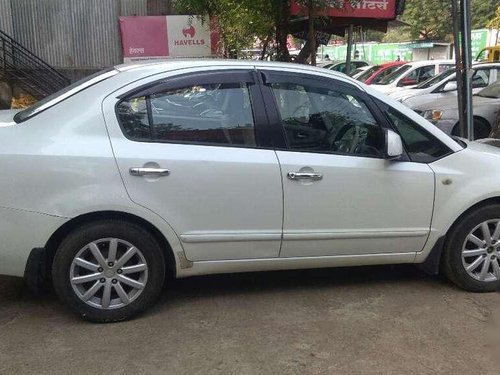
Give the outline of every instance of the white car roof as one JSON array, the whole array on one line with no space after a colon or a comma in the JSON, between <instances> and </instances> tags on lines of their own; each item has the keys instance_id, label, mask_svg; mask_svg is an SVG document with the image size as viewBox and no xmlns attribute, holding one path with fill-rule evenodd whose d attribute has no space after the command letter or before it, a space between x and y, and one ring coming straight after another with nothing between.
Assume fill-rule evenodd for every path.
<instances>
[{"instance_id":1,"label":"white car roof","mask_svg":"<svg viewBox=\"0 0 500 375\"><path fill-rule=\"evenodd\" d=\"M153 69L163 72L185 68L206 67L218 67L237 66L253 68L253 67L268 68L274 68L278 69L283 68L290 68L296 70L301 70L319 73L328 73L337 77L346 78L345 74L335 71L331 71L318 67L302 64L293 63L273 62L248 60L210 59L167 59L125 63L120 65L115 66L115 69L122 71L138 71L142 69L151 71Z\"/></svg>"},{"instance_id":2,"label":"white car roof","mask_svg":"<svg viewBox=\"0 0 500 375\"><path fill-rule=\"evenodd\" d=\"M409 62L403 65L409 65L413 67L416 67L428 65L447 64L453 64L456 62L453 60L446 60L442 59L444 60L433 60L417 61Z\"/></svg>"}]
</instances>

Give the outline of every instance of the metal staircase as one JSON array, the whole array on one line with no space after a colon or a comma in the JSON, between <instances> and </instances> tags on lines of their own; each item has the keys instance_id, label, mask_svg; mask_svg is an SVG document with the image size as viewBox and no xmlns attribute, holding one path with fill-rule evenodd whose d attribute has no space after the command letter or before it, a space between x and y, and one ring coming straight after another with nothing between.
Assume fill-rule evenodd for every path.
<instances>
[{"instance_id":1,"label":"metal staircase","mask_svg":"<svg viewBox=\"0 0 500 375\"><path fill-rule=\"evenodd\" d=\"M0 30L0 81L6 81L13 86L17 86L37 99L40 99L60 90L70 84L70 80L23 46L7 34Z\"/></svg>"}]
</instances>

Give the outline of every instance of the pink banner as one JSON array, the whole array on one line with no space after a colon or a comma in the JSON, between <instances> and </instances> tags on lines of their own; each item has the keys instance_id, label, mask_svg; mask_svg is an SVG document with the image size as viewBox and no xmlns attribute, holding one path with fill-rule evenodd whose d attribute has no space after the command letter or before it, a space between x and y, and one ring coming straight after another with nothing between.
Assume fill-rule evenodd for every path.
<instances>
[{"instance_id":1,"label":"pink banner","mask_svg":"<svg viewBox=\"0 0 500 375\"><path fill-rule=\"evenodd\" d=\"M195 16L135 16L131 17L119 17L122 40L124 61L176 57L204 57L211 56L213 52L217 50L218 38L218 33L211 30L211 22Z\"/></svg>"}]
</instances>

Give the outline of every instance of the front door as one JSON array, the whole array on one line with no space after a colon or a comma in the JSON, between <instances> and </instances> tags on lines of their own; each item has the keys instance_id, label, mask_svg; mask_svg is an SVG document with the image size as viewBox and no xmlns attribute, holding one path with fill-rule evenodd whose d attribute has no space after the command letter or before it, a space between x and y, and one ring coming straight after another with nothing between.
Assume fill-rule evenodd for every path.
<instances>
[{"instance_id":1,"label":"front door","mask_svg":"<svg viewBox=\"0 0 500 375\"><path fill-rule=\"evenodd\" d=\"M179 78L172 77L145 85L143 81L125 88L104 101L104 110L117 163L129 195L134 202L155 212L167 221L179 237L189 261L278 257L281 242L282 208L282 188L279 166L275 152L261 147L258 128L266 127L266 120L254 106L261 101L260 92L254 82L254 72L240 70L187 75Z\"/></svg>"},{"instance_id":2,"label":"front door","mask_svg":"<svg viewBox=\"0 0 500 375\"><path fill-rule=\"evenodd\" d=\"M422 250L429 232L433 206L434 188L434 176L427 164L408 161L391 161L384 159L385 139L376 108L366 94L352 86L333 79L318 80L304 75L291 76L268 71L265 74L266 87L273 93L289 148L277 151L282 173L284 196L284 218L281 257L399 253L416 252Z\"/></svg>"}]
</instances>

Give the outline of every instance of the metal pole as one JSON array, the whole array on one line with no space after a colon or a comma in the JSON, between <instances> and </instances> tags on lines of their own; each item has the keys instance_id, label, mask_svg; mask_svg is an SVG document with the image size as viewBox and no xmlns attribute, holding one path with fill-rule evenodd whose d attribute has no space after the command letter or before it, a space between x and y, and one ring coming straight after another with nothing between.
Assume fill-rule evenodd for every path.
<instances>
[{"instance_id":1,"label":"metal pole","mask_svg":"<svg viewBox=\"0 0 500 375\"><path fill-rule=\"evenodd\" d=\"M472 64L471 37L471 9L470 0L461 0L460 6L461 34L462 59L464 72L463 77L463 110L467 125L467 133L469 141L474 139L473 112L472 83L471 77L473 73L471 68Z\"/></svg>"},{"instance_id":2,"label":"metal pole","mask_svg":"<svg viewBox=\"0 0 500 375\"><path fill-rule=\"evenodd\" d=\"M462 57L460 39L460 0L452 0L452 12L453 30L454 44L456 67L457 96L459 112L459 133L461 137L467 138L467 126L463 111L462 112L463 104L463 72Z\"/></svg>"},{"instance_id":3,"label":"metal pole","mask_svg":"<svg viewBox=\"0 0 500 375\"><path fill-rule=\"evenodd\" d=\"M346 59L346 63L345 74L349 75L351 70L351 66L352 46L353 28L353 24L349 24L348 31L347 50Z\"/></svg>"}]
</instances>

